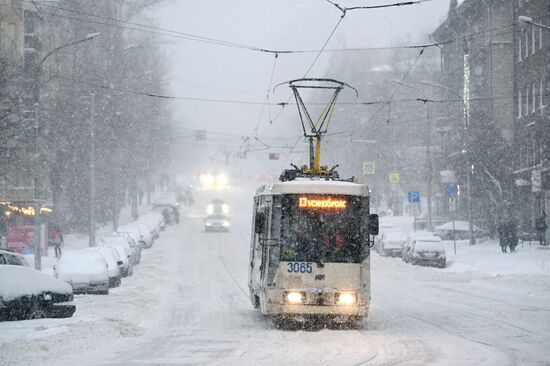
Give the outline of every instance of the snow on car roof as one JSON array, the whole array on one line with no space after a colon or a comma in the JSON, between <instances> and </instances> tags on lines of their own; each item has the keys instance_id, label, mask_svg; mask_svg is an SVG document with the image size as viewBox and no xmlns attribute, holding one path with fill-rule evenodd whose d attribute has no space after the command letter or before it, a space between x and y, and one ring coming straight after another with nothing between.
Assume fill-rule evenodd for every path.
<instances>
[{"instance_id":1,"label":"snow on car roof","mask_svg":"<svg viewBox=\"0 0 550 366\"><path fill-rule=\"evenodd\" d=\"M455 221L454 223L454 227L455 231L469 231L469 226L468 222L464 221ZM439 230L444 231L453 230L453 222L451 221L442 225L435 227L435 230ZM475 231L479 230L478 226L473 225L473 230Z\"/></svg>"},{"instance_id":2,"label":"snow on car roof","mask_svg":"<svg viewBox=\"0 0 550 366\"><path fill-rule=\"evenodd\" d=\"M68 284L57 279L28 267L8 265L4 265L0 267L0 296L4 300L8 301L23 296L34 295L38 295L44 292L53 292L61 294L72 294L72 287Z\"/></svg>"},{"instance_id":3,"label":"snow on car roof","mask_svg":"<svg viewBox=\"0 0 550 366\"><path fill-rule=\"evenodd\" d=\"M408 239L408 235L402 231L396 230L394 231L388 231L385 237L386 242L387 241L396 240L404 241Z\"/></svg>"},{"instance_id":4,"label":"snow on car roof","mask_svg":"<svg viewBox=\"0 0 550 366\"><path fill-rule=\"evenodd\" d=\"M280 194L305 194L309 193L314 194L338 194L347 195L368 196L368 188L366 185L352 182L302 178L297 179L292 181L280 182L262 186L257 190L257 195Z\"/></svg>"},{"instance_id":5,"label":"snow on car roof","mask_svg":"<svg viewBox=\"0 0 550 366\"><path fill-rule=\"evenodd\" d=\"M101 254L94 248L86 248L88 249L69 250L64 252L56 266L56 270L61 273L83 273L92 274L106 270L107 263Z\"/></svg>"}]
</instances>

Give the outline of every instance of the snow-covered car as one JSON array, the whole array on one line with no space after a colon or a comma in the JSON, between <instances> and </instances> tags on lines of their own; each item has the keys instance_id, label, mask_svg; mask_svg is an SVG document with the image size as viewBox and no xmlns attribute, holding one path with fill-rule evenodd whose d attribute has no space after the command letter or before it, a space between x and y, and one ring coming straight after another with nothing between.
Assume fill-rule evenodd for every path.
<instances>
[{"instance_id":1,"label":"snow-covered car","mask_svg":"<svg viewBox=\"0 0 550 366\"><path fill-rule=\"evenodd\" d=\"M457 240L465 240L470 238L469 223L465 221L454 221L454 231L453 228L453 222L451 221L441 225L434 228L434 234L439 237L443 240L453 240L453 231L454 233L454 238ZM487 232L474 225L473 226L473 234L475 238L485 238L489 235Z\"/></svg>"},{"instance_id":2,"label":"snow-covered car","mask_svg":"<svg viewBox=\"0 0 550 366\"><path fill-rule=\"evenodd\" d=\"M149 232L152 237L153 241L157 239L160 235L160 233L164 228L166 224L163 216L161 212L155 211L149 211L140 217L136 223Z\"/></svg>"},{"instance_id":3,"label":"snow-covered car","mask_svg":"<svg viewBox=\"0 0 550 366\"><path fill-rule=\"evenodd\" d=\"M180 215L179 210L179 204L175 196L171 195L164 195L156 200L153 204L153 210L160 212L163 216L164 220L167 224L175 224L179 223L179 219Z\"/></svg>"},{"instance_id":4,"label":"snow-covered car","mask_svg":"<svg viewBox=\"0 0 550 366\"><path fill-rule=\"evenodd\" d=\"M378 241L378 245L377 247L380 254L384 256L401 256L403 248L404 243L408 240L408 236L404 231L397 230L387 232L383 235L382 239Z\"/></svg>"},{"instance_id":5,"label":"snow-covered car","mask_svg":"<svg viewBox=\"0 0 550 366\"><path fill-rule=\"evenodd\" d=\"M109 236L101 237L100 242L102 246L108 246L112 243L113 244L118 243L129 247L130 251L131 258L130 263L134 266L140 263L141 257L142 247L137 244L131 237L124 235L113 235Z\"/></svg>"},{"instance_id":6,"label":"snow-covered car","mask_svg":"<svg viewBox=\"0 0 550 366\"><path fill-rule=\"evenodd\" d=\"M116 233L122 235L132 238L141 248L151 248L153 244L153 237L147 229L136 223L130 223L132 224L125 225L117 229Z\"/></svg>"},{"instance_id":7,"label":"snow-covered car","mask_svg":"<svg viewBox=\"0 0 550 366\"><path fill-rule=\"evenodd\" d=\"M405 262L409 262L415 265L435 266L445 268L446 266L446 256L445 247L440 238L436 236L417 236L408 243L406 252L403 252L403 259Z\"/></svg>"},{"instance_id":8,"label":"snow-covered car","mask_svg":"<svg viewBox=\"0 0 550 366\"><path fill-rule=\"evenodd\" d=\"M222 232L220 231L225 231L225 232L229 231L230 225L230 219L226 215L222 214L214 214L212 215L208 215L204 220L205 230L206 232L215 231Z\"/></svg>"},{"instance_id":9,"label":"snow-covered car","mask_svg":"<svg viewBox=\"0 0 550 366\"><path fill-rule=\"evenodd\" d=\"M124 278L133 275L133 264L132 251L127 241L125 241L123 237L119 237L113 236L115 237L104 237L100 243L101 246L107 246L114 249L117 253L119 257L122 262L121 271L121 276Z\"/></svg>"},{"instance_id":10,"label":"snow-covered car","mask_svg":"<svg viewBox=\"0 0 550 366\"><path fill-rule=\"evenodd\" d=\"M21 255L17 253L5 250L0 250L0 265L14 265L30 267L30 266L26 259Z\"/></svg>"},{"instance_id":11,"label":"snow-covered car","mask_svg":"<svg viewBox=\"0 0 550 366\"><path fill-rule=\"evenodd\" d=\"M108 267L109 281L109 288L119 287L121 283L121 275L123 263L115 249L110 247L104 246L99 246L94 248L101 253L106 262Z\"/></svg>"},{"instance_id":12,"label":"snow-covered car","mask_svg":"<svg viewBox=\"0 0 550 366\"><path fill-rule=\"evenodd\" d=\"M36 319L50 317L56 318L71 317L74 313L76 308L73 304L65 304L73 300L73 292L71 286L46 274L40 272L28 267L19 265L1 265L0 270L0 321L9 320Z\"/></svg>"},{"instance_id":13,"label":"snow-covered car","mask_svg":"<svg viewBox=\"0 0 550 366\"><path fill-rule=\"evenodd\" d=\"M109 290L109 278L108 265L100 252L93 248L82 249L69 251L65 251L54 268L54 273L55 277L70 284L75 294L108 294Z\"/></svg>"}]
</instances>

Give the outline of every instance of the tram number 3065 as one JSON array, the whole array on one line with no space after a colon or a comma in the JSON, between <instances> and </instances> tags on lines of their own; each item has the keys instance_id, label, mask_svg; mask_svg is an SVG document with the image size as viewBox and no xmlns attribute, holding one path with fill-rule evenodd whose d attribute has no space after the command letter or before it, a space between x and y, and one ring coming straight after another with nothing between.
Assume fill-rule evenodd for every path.
<instances>
[{"instance_id":1,"label":"tram number 3065","mask_svg":"<svg viewBox=\"0 0 550 366\"><path fill-rule=\"evenodd\" d=\"M312 273L312 263L296 262L289 262L287 265L287 271L290 273Z\"/></svg>"}]
</instances>

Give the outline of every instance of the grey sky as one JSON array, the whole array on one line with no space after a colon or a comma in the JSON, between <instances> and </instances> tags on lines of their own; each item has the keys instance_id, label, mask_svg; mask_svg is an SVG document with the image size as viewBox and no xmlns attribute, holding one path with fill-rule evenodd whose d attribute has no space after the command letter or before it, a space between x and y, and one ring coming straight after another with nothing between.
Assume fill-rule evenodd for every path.
<instances>
[{"instance_id":1,"label":"grey sky","mask_svg":"<svg viewBox=\"0 0 550 366\"><path fill-rule=\"evenodd\" d=\"M322 0L175 0L163 6L158 13L160 23L163 27L184 32L271 49L319 49L322 45L339 19L341 13L332 5ZM171 88L172 94L190 97L264 101L274 60L273 55L182 40L166 45L168 60L172 70ZM434 0L417 5L375 10L359 10L348 13L326 48L386 46L424 41L421 37L434 29L445 16L449 0ZM221 104L177 101L173 105L178 124L193 128L201 128L239 135L244 134L250 135L257 124L262 106ZM277 61L273 84L302 76L315 57L314 53L297 55L280 55ZM324 53L308 76L324 76L330 53ZM386 4L396 1L340 0L342 6ZM296 119L296 110L287 107L277 122L281 126L288 126L285 122ZM292 131L271 128L269 132L279 136L298 135L300 127L296 124L296 130ZM273 102L285 101L289 94L285 89L273 96ZM264 113L260 126L260 131L268 125L268 113ZM271 113L276 114L280 107L275 106Z\"/></svg>"}]
</instances>

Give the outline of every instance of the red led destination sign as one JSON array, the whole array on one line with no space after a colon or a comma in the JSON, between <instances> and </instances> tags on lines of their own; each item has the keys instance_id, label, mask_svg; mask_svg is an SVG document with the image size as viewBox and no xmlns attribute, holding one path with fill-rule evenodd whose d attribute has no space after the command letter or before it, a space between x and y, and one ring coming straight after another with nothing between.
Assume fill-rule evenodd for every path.
<instances>
[{"instance_id":1,"label":"red led destination sign","mask_svg":"<svg viewBox=\"0 0 550 366\"><path fill-rule=\"evenodd\" d=\"M347 208L347 202L345 199L328 197L326 198L319 198L305 197L301 196L299 199L299 208L308 209L325 209L329 210L334 209L343 209Z\"/></svg>"}]
</instances>

